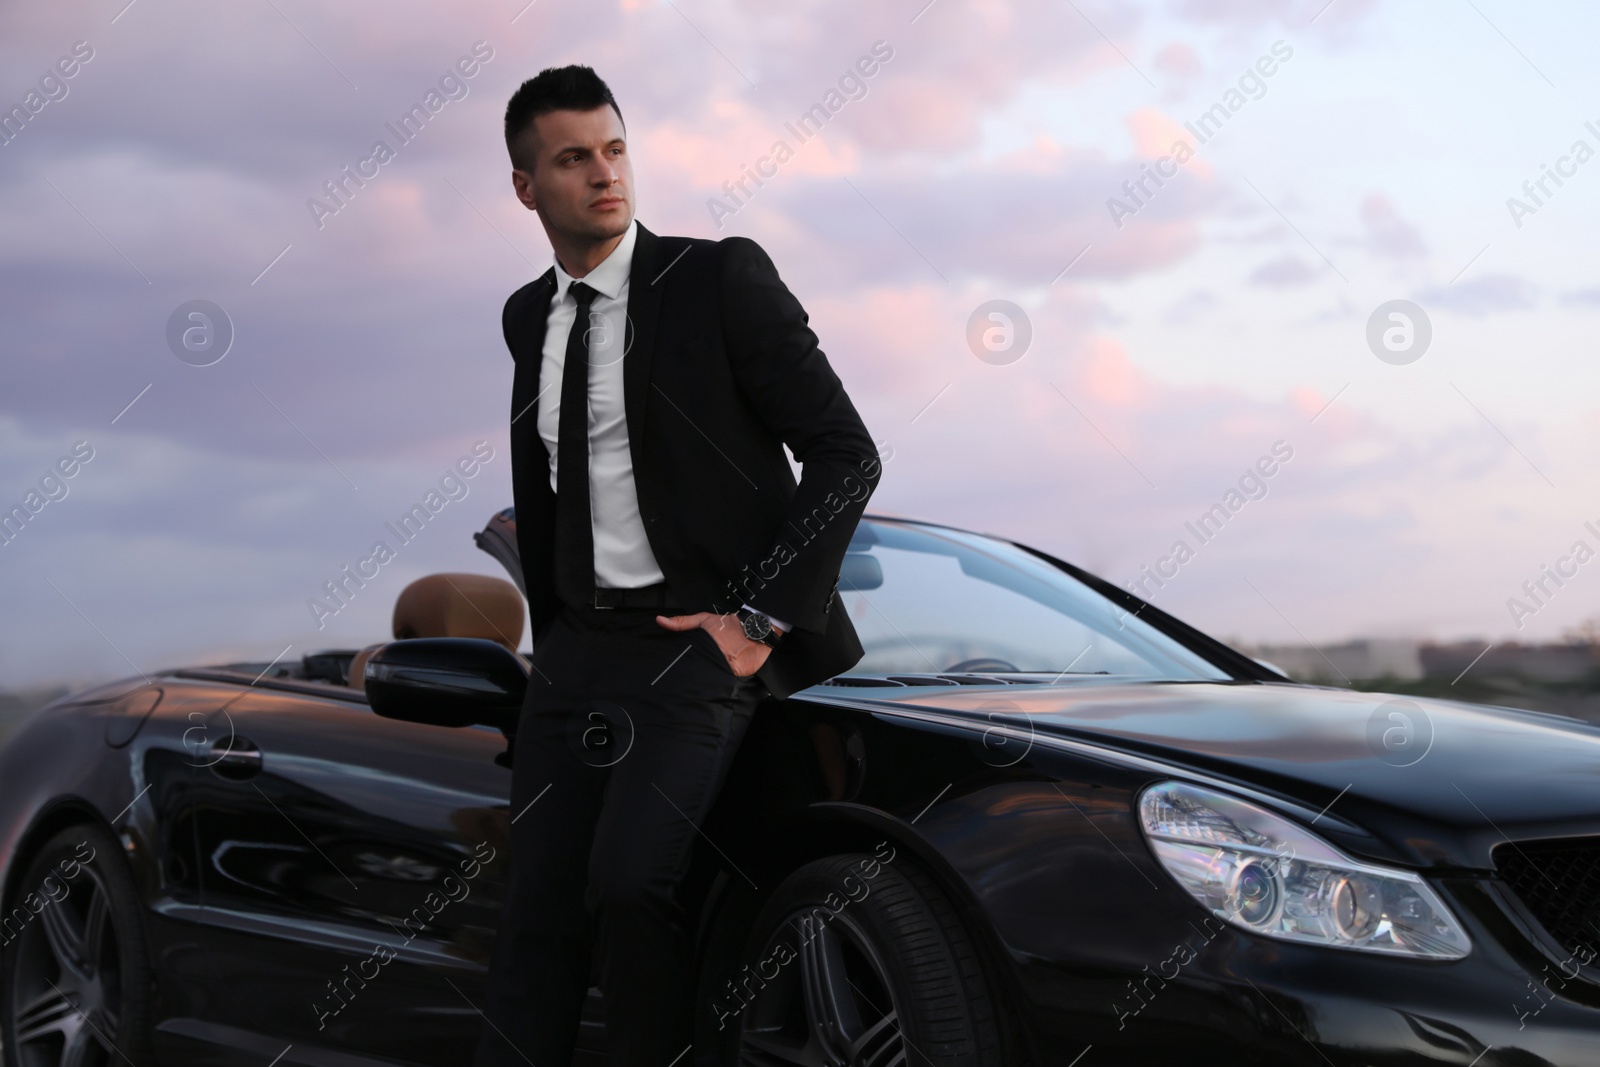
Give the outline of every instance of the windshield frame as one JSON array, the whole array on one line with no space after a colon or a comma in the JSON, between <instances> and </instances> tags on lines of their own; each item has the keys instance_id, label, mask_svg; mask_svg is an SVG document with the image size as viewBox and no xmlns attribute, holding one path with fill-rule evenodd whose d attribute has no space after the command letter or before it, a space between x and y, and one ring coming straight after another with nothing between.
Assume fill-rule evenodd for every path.
<instances>
[{"instance_id":1,"label":"windshield frame","mask_svg":"<svg viewBox=\"0 0 1600 1067\"><path fill-rule=\"evenodd\" d=\"M900 516L868 512L861 520L918 526L987 540L1026 552L1072 578L1214 666L1234 681L1286 683L1290 680L1248 656L1158 608L1129 591L1061 559L1018 541L947 524ZM495 512L482 532L473 535L476 545L499 561L526 596L516 532L514 506Z\"/></svg>"},{"instance_id":2,"label":"windshield frame","mask_svg":"<svg viewBox=\"0 0 1600 1067\"><path fill-rule=\"evenodd\" d=\"M868 513L862 516L862 522L877 522L927 528L989 541L1023 551L1056 569L1125 612L1227 675L1225 679L1203 679L1213 683L1283 681L1282 677L1251 658L1158 608L1134 594L1070 563L1026 544L993 534L974 531L951 525L898 516ZM1165 682L1198 681L1202 679L1161 679ZM936 672L893 672L911 675ZM1105 676L1109 680L1126 676Z\"/></svg>"}]
</instances>

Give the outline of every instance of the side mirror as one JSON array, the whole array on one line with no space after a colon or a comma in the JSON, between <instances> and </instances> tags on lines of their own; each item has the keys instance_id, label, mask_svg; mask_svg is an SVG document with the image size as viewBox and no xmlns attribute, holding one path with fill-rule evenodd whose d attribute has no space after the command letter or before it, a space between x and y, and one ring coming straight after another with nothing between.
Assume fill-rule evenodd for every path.
<instances>
[{"instance_id":1,"label":"side mirror","mask_svg":"<svg viewBox=\"0 0 1600 1067\"><path fill-rule=\"evenodd\" d=\"M531 671L522 658L494 641L466 638L423 638L393 641L378 648L366 662L363 685L374 713L394 719L439 726L460 727L482 724L497 727L508 733L515 730Z\"/></svg>"}]
</instances>

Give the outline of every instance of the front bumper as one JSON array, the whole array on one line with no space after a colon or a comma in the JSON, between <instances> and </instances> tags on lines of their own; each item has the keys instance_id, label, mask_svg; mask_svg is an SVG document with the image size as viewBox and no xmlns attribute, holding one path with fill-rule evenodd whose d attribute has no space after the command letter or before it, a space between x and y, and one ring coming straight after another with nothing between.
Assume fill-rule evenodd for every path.
<instances>
[{"instance_id":1,"label":"front bumper","mask_svg":"<svg viewBox=\"0 0 1600 1067\"><path fill-rule=\"evenodd\" d=\"M1534 944L1483 881L1464 879L1437 884L1473 939L1473 952L1460 961L1426 962L1281 942L1253 936L1208 919L1197 909L1180 923L1190 929L1186 939L1164 915L1142 930L1120 965L1063 967L1038 958L1016 960L1026 1006L1023 1011L1039 1066L1269 1064L1281 1067L1392 1067L1445 1064L1467 1067L1595 1067L1600 1064L1600 981Z\"/></svg>"}]
</instances>

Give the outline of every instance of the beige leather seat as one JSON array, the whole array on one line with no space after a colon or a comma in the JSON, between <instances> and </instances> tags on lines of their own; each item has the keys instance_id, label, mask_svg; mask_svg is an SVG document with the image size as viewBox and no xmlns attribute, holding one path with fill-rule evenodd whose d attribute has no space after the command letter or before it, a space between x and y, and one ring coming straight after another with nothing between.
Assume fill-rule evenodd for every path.
<instances>
[{"instance_id":1,"label":"beige leather seat","mask_svg":"<svg viewBox=\"0 0 1600 1067\"><path fill-rule=\"evenodd\" d=\"M420 578L408 585L397 598L392 625L393 638L458 637L494 640L515 653L521 640L525 616L524 600L515 585L505 579L470 573L438 573ZM364 669L367 659L382 643L363 648L352 660L346 681L350 688L364 688Z\"/></svg>"}]
</instances>

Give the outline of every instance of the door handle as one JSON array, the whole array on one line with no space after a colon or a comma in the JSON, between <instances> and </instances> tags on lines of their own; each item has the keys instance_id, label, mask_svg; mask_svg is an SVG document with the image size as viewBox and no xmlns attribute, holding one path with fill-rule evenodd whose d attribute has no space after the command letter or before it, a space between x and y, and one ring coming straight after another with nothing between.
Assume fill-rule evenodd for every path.
<instances>
[{"instance_id":1,"label":"door handle","mask_svg":"<svg viewBox=\"0 0 1600 1067\"><path fill-rule=\"evenodd\" d=\"M262 769L262 754L258 747L246 738L234 735L218 740L211 748L211 766L214 772L222 777L237 780L252 777Z\"/></svg>"}]
</instances>

